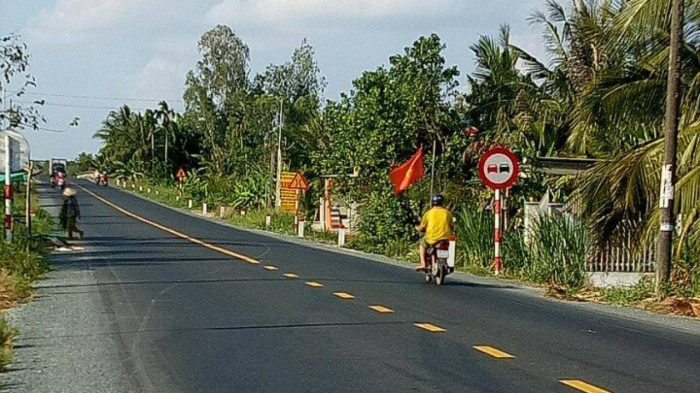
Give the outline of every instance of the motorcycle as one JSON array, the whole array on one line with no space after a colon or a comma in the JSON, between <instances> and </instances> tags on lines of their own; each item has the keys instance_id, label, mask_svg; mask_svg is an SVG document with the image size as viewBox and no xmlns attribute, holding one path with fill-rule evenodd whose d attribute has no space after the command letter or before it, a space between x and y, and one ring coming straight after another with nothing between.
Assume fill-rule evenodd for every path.
<instances>
[{"instance_id":1,"label":"motorcycle","mask_svg":"<svg viewBox=\"0 0 700 393\"><path fill-rule=\"evenodd\" d=\"M450 240L441 240L426 249L426 261L427 267L425 270L425 277L427 284L434 280L437 285L441 285L444 283L446 276L454 272L454 259L450 258Z\"/></svg>"},{"instance_id":2,"label":"motorcycle","mask_svg":"<svg viewBox=\"0 0 700 393\"><path fill-rule=\"evenodd\" d=\"M56 179L56 183L58 187L60 192L62 192L64 191L66 187L66 182L64 177L59 176L57 180Z\"/></svg>"},{"instance_id":3,"label":"motorcycle","mask_svg":"<svg viewBox=\"0 0 700 393\"><path fill-rule=\"evenodd\" d=\"M108 185L108 177L106 173L103 173L98 176L98 178L96 184L105 187L109 186Z\"/></svg>"}]
</instances>

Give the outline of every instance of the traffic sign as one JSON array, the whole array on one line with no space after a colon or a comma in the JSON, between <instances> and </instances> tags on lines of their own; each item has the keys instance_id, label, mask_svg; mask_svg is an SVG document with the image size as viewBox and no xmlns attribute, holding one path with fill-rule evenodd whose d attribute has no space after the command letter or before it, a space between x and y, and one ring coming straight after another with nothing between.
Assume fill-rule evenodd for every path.
<instances>
[{"instance_id":1,"label":"traffic sign","mask_svg":"<svg viewBox=\"0 0 700 393\"><path fill-rule=\"evenodd\" d=\"M481 157L478 168L478 174L484 184L488 187L494 189L505 189L511 187L517 180L519 173L519 162L517 157L508 149L501 147L497 147L489 150Z\"/></svg>"},{"instance_id":2,"label":"traffic sign","mask_svg":"<svg viewBox=\"0 0 700 393\"><path fill-rule=\"evenodd\" d=\"M309 189L309 185L307 180L303 175L301 172L296 172L296 173L292 180L286 185L285 184L285 188L297 190L301 190L305 191Z\"/></svg>"},{"instance_id":3,"label":"traffic sign","mask_svg":"<svg viewBox=\"0 0 700 393\"><path fill-rule=\"evenodd\" d=\"M177 178L179 182L183 182L186 177L186 173L182 167L181 166L176 174L176 178Z\"/></svg>"}]
</instances>

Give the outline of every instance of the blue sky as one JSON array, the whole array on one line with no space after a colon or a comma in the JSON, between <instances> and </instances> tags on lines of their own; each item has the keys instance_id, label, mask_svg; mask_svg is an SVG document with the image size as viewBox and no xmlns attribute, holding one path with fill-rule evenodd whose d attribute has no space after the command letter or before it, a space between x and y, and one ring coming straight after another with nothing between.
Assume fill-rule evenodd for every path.
<instances>
[{"instance_id":1,"label":"blue sky","mask_svg":"<svg viewBox=\"0 0 700 393\"><path fill-rule=\"evenodd\" d=\"M36 76L38 85L25 100L44 98L48 104L40 110L48 122L41 127L63 130L76 115L81 118L79 126L62 133L25 131L36 158L75 157L81 151L96 152L101 144L92 137L111 108L127 103L136 109L156 106L158 99L170 100L174 108L181 109L185 74L198 60L196 44L200 35L219 23L231 26L251 48L251 74L262 71L267 64L284 62L305 37L314 46L321 70L328 82L325 97L332 100L351 87L351 81L365 71L387 63L389 56L400 52L417 38L434 32L440 35L447 46L445 55L449 65L457 65L461 71L460 82L464 87L466 75L473 70L473 58L469 48L481 35L496 34L501 24L511 25L513 42L536 55L543 56L540 32L528 25L527 18L535 10L544 6L544 0L187 0L0 0L0 34L19 32L28 45L31 56L30 71ZM99 97L104 99L77 98L61 95Z\"/></svg>"}]
</instances>

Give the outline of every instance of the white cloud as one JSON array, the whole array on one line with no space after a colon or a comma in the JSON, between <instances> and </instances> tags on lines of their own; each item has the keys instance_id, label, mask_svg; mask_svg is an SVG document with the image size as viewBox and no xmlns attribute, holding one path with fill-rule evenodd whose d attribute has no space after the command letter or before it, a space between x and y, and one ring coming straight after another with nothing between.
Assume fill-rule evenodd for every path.
<instances>
[{"instance_id":1,"label":"white cloud","mask_svg":"<svg viewBox=\"0 0 700 393\"><path fill-rule=\"evenodd\" d=\"M240 22L255 23L290 23L324 19L363 20L391 17L414 16L434 16L448 13L457 0L223 0L210 10L207 16L207 20L214 23Z\"/></svg>"},{"instance_id":2,"label":"white cloud","mask_svg":"<svg viewBox=\"0 0 700 393\"><path fill-rule=\"evenodd\" d=\"M64 42L68 43L81 42L103 29L108 28L116 24L134 7L150 0L58 0L54 8L43 12L29 23L28 34L30 38L39 42Z\"/></svg>"},{"instance_id":3,"label":"white cloud","mask_svg":"<svg viewBox=\"0 0 700 393\"><path fill-rule=\"evenodd\" d=\"M182 95L184 83L183 84L184 77L190 66L190 65L184 62L178 61L161 56L153 56L137 74L127 77L123 84L123 95L131 97L142 97L158 99L175 100L179 100ZM173 107L177 108L181 105L172 104Z\"/></svg>"}]
</instances>

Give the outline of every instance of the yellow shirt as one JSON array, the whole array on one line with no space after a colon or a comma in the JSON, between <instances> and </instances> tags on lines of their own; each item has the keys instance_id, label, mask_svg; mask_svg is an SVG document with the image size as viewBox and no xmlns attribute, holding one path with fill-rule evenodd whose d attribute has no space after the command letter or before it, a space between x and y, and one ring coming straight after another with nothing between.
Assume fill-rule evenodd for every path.
<instances>
[{"instance_id":1,"label":"yellow shirt","mask_svg":"<svg viewBox=\"0 0 700 393\"><path fill-rule=\"evenodd\" d=\"M424 214L421 223L422 227L426 228L424 237L426 242L429 244L433 244L440 240L449 239L452 234L451 227L453 221L451 212L442 207L434 207Z\"/></svg>"}]
</instances>

